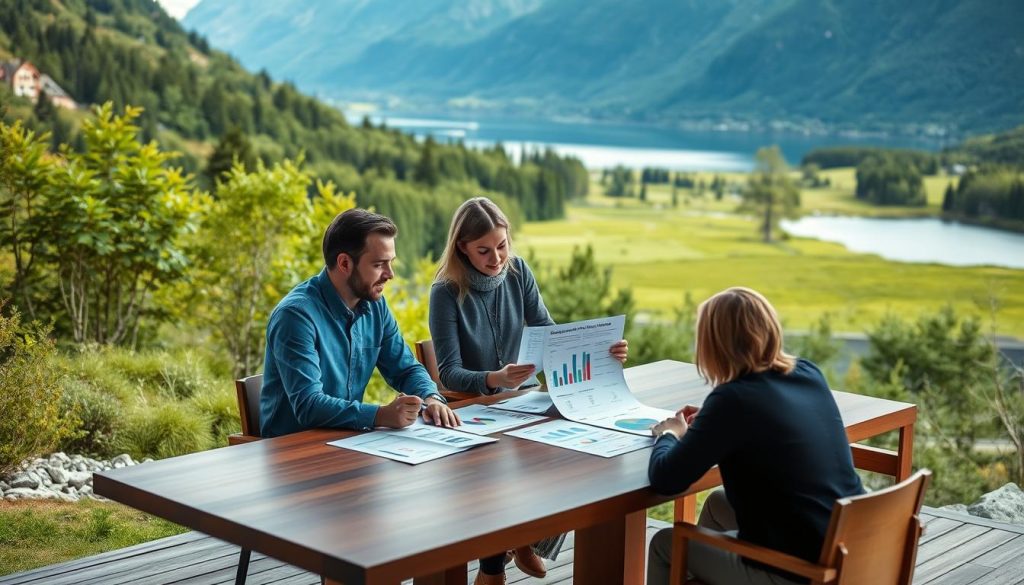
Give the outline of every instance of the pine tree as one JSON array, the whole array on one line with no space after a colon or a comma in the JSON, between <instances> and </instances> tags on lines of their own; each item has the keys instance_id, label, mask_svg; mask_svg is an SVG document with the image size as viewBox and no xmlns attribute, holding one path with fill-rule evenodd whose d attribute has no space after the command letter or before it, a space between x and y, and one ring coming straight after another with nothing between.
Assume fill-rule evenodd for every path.
<instances>
[{"instance_id":1,"label":"pine tree","mask_svg":"<svg viewBox=\"0 0 1024 585\"><path fill-rule=\"evenodd\" d=\"M232 168L236 161L243 165L247 172L251 172L257 167L257 160L250 141L244 133L236 126L232 126L221 138L208 160L207 166L204 172L212 184L219 180Z\"/></svg>"},{"instance_id":2,"label":"pine tree","mask_svg":"<svg viewBox=\"0 0 1024 585\"><path fill-rule=\"evenodd\" d=\"M955 191L953 187L952 183L949 183L945 192L942 205L942 211L945 213L949 213L954 210L955 200Z\"/></svg>"}]
</instances>

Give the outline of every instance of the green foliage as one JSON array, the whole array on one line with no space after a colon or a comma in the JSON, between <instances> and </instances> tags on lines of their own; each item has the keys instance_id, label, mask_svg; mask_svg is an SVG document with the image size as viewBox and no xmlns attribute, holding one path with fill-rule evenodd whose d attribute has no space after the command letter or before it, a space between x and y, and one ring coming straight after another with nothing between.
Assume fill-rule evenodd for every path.
<instances>
[{"instance_id":1,"label":"green foliage","mask_svg":"<svg viewBox=\"0 0 1024 585\"><path fill-rule=\"evenodd\" d=\"M948 189L943 205L943 211L952 215L975 219L1003 220L1007 222L1015 222L1016 227L1024 226L1024 174L1019 170L1005 167L987 165L969 171L962 177L956 190Z\"/></svg>"},{"instance_id":2,"label":"green foliage","mask_svg":"<svg viewBox=\"0 0 1024 585\"><path fill-rule=\"evenodd\" d=\"M254 152L252 144L248 138L237 126L233 126L223 134L207 160L207 164L204 173L211 185L231 171L236 162L242 165L246 172L255 171L257 158Z\"/></svg>"},{"instance_id":3,"label":"green foliage","mask_svg":"<svg viewBox=\"0 0 1024 585\"><path fill-rule=\"evenodd\" d=\"M1020 168L1024 167L1024 126L1020 126L1011 130L1000 133L973 137L966 140L960 145L944 150L942 155L944 159L951 163L971 164L984 163L992 163L1000 165L1008 165Z\"/></svg>"},{"instance_id":4,"label":"green foliage","mask_svg":"<svg viewBox=\"0 0 1024 585\"><path fill-rule=\"evenodd\" d=\"M833 338L832 319L830 313L823 313L804 335L795 338L793 344L789 347L795 355L810 360L823 369L828 368L838 355L841 348L841 343Z\"/></svg>"},{"instance_id":5,"label":"green foliage","mask_svg":"<svg viewBox=\"0 0 1024 585\"><path fill-rule=\"evenodd\" d=\"M55 350L46 329L33 324L23 327L18 313L14 312L9 318L0 314L0 410L3 414L0 418L0 474L11 470L26 458L47 453L73 431L74 415L61 409L62 388L60 382L60 373L54 369L51 362Z\"/></svg>"},{"instance_id":6,"label":"green foliage","mask_svg":"<svg viewBox=\"0 0 1024 585\"><path fill-rule=\"evenodd\" d=\"M759 149L756 154L756 170L752 173L742 194L743 200L739 210L754 213L759 219L761 236L766 243L773 241L773 232L777 230L779 222L783 217L794 217L800 202L799 190L789 178L786 162L777 146L773 146Z\"/></svg>"},{"instance_id":7,"label":"green foliage","mask_svg":"<svg viewBox=\"0 0 1024 585\"><path fill-rule=\"evenodd\" d=\"M214 447L227 445L229 435L241 432L238 401L233 388L226 384L208 388L209 389L193 398L192 403L198 412L210 421Z\"/></svg>"},{"instance_id":8,"label":"green foliage","mask_svg":"<svg viewBox=\"0 0 1024 585\"><path fill-rule=\"evenodd\" d=\"M186 403L167 401L156 403L146 408L139 408L130 414L123 429L116 437L117 451L127 453L136 459L171 457L208 449L213 446L213 436L211 430L213 423L210 417Z\"/></svg>"},{"instance_id":9,"label":"green foliage","mask_svg":"<svg viewBox=\"0 0 1024 585\"><path fill-rule=\"evenodd\" d=\"M697 311L697 306L689 292L687 292L682 305L674 310L674 317L670 322L652 321L643 324L635 323L627 334L629 345L629 364L638 365L666 359L693 362L695 343L695 330Z\"/></svg>"},{"instance_id":10,"label":"green foliage","mask_svg":"<svg viewBox=\"0 0 1024 585\"><path fill-rule=\"evenodd\" d=\"M810 150L801 161L801 166L816 165L818 169L828 169L846 167L856 167L869 158L878 157L888 158L894 161L898 166L913 166L921 175L933 175L938 172L939 158L936 154L925 151L864 146L839 146L837 147L823 147Z\"/></svg>"},{"instance_id":11,"label":"green foliage","mask_svg":"<svg viewBox=\"0 0 1024 585\"><path fill-rule=\"evenodd\" d=\"M602 173L602 184L606 185L605 190L605 195L613 197L633 197L636 195L635 186L635 178L632 169L619 165L612 169L605 169Z\"/></svg>"},{"instance_id":12,"label":"green foliage","mask_svg":"<svg viewBox=\"0 0 1024 585\"><path fill-rule=\"evenodd\" d=\"M211 327L232 358L236 377L254 373L262 362L266 321L274 306L294 285L323 266L319 242L326 226L335 215L354 206L354 198L335 194L331 185L320 184L312 202L306 193L311 179L301 168L301 160L296 164L286 161L267 168L258 160L255 172L248 173L239 162L224 176L203 216L194 247L196 262L191 289L197 297L189 302L190 312L186 317L198 327Z\"/></svg>"},{"instance_id":13,"label":"green foliage","mask_svg":"<svg viewBox=\"0 0 1024 585\"><path fill-rule=\"evenodd\" d=\"M620 314L626 314L626 330L630 329L635 306L631 288L612 289L612 268L597 266L592 247L588 245L585 249L574 248L569 264L556 270L547 270L532 259L527 259L534 271L548 311L555 322L562 323Z\"/></svg>"},{"instance_id":14,"label":"green foliage","mask_svg":"<svg viewBox=\"0 0 1024 585\"><path fill-rule=\"evenodd\" d=\"M920 172L916 167L902 163L896 158L887 154L868 156L857 167L856 176L857 184L855 193L857 198L866 200L876 205L889 205L926 206L927 200Z\"/></svg>"},{"instance_id":15,"label":"green foliage","mask_svg":"<svg viewBox=\"0 0 1024 585\"><path fill-rule=\"evenodd\" d=\"M74 412L78 421L74 434L65 438L58 446L58 450L69 453L83 454L95 457L106 458L114 456L116 436L123 425L123 407L115 396L96 389L88 383L78 379L66 377L64 381L62 407L65 411Z\"/></svg>"}]
</instances>

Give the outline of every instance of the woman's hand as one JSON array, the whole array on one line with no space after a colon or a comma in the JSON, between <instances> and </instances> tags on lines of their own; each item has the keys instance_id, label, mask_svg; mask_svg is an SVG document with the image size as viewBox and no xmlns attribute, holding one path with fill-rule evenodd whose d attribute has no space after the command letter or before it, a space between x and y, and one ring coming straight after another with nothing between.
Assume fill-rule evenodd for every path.
<instances>
[{"instance_id":1,"label":"woman's hand","mask_svg":"<svg viewBox=\"0 0 1024 585\"><path fill-rule=\"evenodd\" d=\"M488 387L492 389L499 388L516 388L528 379L535 372L535 367L531 364L520 365L514 364L509 364L500 370L489 372L486 377L486 383Z\"/></svg>"},{"instance_id":2,"label":"woman's hand","mask_svg":"<svg viewBox=\"0 0 1024 585\"><path fill-rule=\"evenodd\" d=\"M688 404L678 411L677 410L676 416L681 416L688 426L693 424L692 423L700 409L700 407L698 406Z\"/></svg>"},{"instance_id":3,"label":"woman's hand","mask_svg":"<svg viewBox=\"0 0 1024 585\"><path fill-rule=\"evenodd\" d=\"M689 426L681 413L675 416L668 418L654 425L651 430L653 436L660 437L665 432L670 432L675 435L677 439L681 439L687 431Z\"/></svg>"},{"instance_id":4,"label":"woman's hand","mask_svg":"<svg viewBox=\"0 0 1024 585\"><path fill-rule=\"evenodd\" d=\"M628 355L628 342L624 339L613 344L609 350L610 354L621 363L625 363Z\"/></svg>"}]
</instances>

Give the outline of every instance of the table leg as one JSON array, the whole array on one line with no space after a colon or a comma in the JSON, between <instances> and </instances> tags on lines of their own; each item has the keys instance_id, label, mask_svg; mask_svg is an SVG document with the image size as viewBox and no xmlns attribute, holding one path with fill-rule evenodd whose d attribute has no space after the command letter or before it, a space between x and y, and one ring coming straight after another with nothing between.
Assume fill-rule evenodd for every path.
<instances>
[{"instance_id":1,"label":"table leg","mask_svg":"<svg viewBox=\"0 0 1024 585\"><path fill-rule=\"evenodd\" d=\"M896 483L909 478L912 473L913 447L914 424L910 424L899 428L899 444L897 454L897 468Z\"/></svg>"},{"instance_id":2,"label":"table leg","mask_svg":"<svg viewBox=\"0 0 1024 585\"><path fill-rule=\"evenodd\" d=\"M613 582L613 575L622 575L622 585L643 585L645 578L646 549L645 551L646 509L628 514L621 518L584 529L578 529L575 533L573 582L582 585Z\"/></svg>"}]
</instances>

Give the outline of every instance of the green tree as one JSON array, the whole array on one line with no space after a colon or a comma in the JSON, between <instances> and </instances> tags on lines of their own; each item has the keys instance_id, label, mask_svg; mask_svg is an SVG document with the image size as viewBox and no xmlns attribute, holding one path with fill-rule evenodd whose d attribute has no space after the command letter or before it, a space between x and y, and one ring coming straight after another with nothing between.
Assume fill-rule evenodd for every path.
<instances>
[{"instance_id":1,"label":"green tree","mask_svg":"<svg viewBox=\"0 0 1024 585\"><path fill-rule=\"evenodd\" d=\"M419 161L416 167L414 176L415 180L431 187L436 187L440 181L441 175L436 153L437 147L433 138L428 136L422 148Z\"/></svg>"},{"instance_id":2,"label":"green tree","mask_svg":"<svg viewBox=\"0 0 1024 585\"><path fill-rule=\"evenodd\" d=\"M155 143L144 145L137 143L138 127L132 123L142 111L128 106L121 116L116 115L110 102L96 109L94 118L84 121L82 131L86 148L84 154L67 153L67 166L58 175L57 196L49 198L45 225L39 233L45 234L49 259L58 279L60 297L69 319L75 342L92 341L103 344L136 343L142 315L152 316L152 291L183 277L188 261L181 244L184 234L193 229L198 208L198 196L180 172L166 166L176 153L161 151Z\"/></svg>"},{"instance_id":3,"label":"green tree","mask_svg":"<svg viewBox=\"0 0 1024 585\"><path fill-rule=\"evenodd\" d=\"M238 126L232 126L221 138L208 159L205 173L211 185L232 169L236 161L241 164L247 172L253 171L256 167L257 158L254 153L251 142Z\"/></svg>"},{"instance_id":4,"label":"green tree","mask_svg":"<svg viewBox=\"0 0 1024 585\"><path fill-rule=\"evenodd\" d=\"M55 160L47 154L48 135L37 134L25 128L21 121L15 121L12 126L0 122L0 211L4 215L0 226L0 242L13 258L14 268L9 292L16 306L27 312L30 319L34 320L41 317L36 310L37 302L48 296L46 277L49 271L42 267L45 261L43 252L48 240L44 222L53 192L58 166Z\"/></svg>"},{"instance_id":5,"label":"green tree","mask_svg":"<svg viewBox=\"0 0 1024 585\"><path fill-rule=\"evenodd\" d=\"M942 206L942 210L945 214L953 211L955 207L955 190L953 187L952 183L949 183L944 194Z\"/></svg>"},{"instance_id":6,"label":"green tree","mask_svg":"<svg viewBox=\"0 0 1024 585\"><path fill-rule=\"evenodd\" d=\"M612 267L601 268L596 263L592 247L588 245L585 249L574 248L568 265L553 271L546 271L542 266L536 266L536 272L545 303L553 319L559 323L595 318L609 315L626 314L626 329L630 330L635 307L631 288L612 289ZM530 260L530 265L536 265L535 261Z\"/></svg>"},{"instance_id":7,"label":"green tree","mask_svg":"<svg viewBox=\"0 0 1024 585\"><path fill-rule=\"evenodd\" d=\"M296 163L285 161L267 169L260 160L251 174L239 163L224 175L204 216L195 239L196 264L192 289L199 297L189 303L192 321L199 327L211 327L217 340L223 344L231 357L235 376L254 373L262 362L266 322L274 306L294 284L310 276L323 262L318 253L323 229L337 213L354 206L354 197L336 195L331 185L318 184L316 197L312 200L306 195L311 177L301 169L301 160Z\"/></svg>"},{"instance_id":8,"label":"green tree","mask_svg":"<svg viewBox=\"0 0 1024 585\"><path fill-rule=\"evenodd\" d=\"M759 149L755 155L756 167L749 180L747 187L743 192L743 201L739 210L754 213L759 219L759 230L765 243L773 242L773 232L777 229L779 221L784 217L793 217L800 203L799 191L788 175L788 168L779 148L774 146Z\"/></svg>"}]
</instances>

